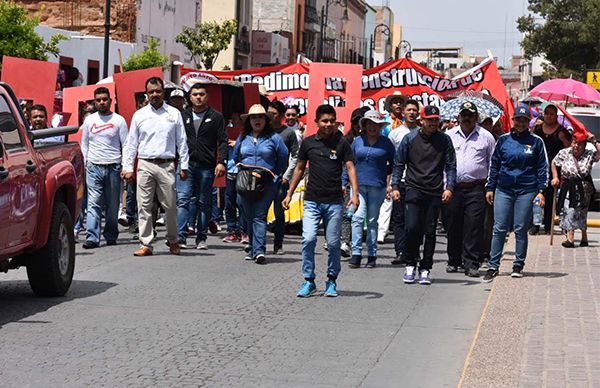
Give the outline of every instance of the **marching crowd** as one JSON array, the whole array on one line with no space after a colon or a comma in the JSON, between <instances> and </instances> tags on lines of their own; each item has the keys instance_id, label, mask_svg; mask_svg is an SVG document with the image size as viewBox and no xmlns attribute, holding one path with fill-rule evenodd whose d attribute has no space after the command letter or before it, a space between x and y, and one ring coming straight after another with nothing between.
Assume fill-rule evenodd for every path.
<instances>
[{"instance_id":1,"label":"marching crowd","mask_svg":"<svg viewBox=\"0 0 600 388\"><path fill-rule=\"evenodd\" d=\"M322 105L316 108L315 135L305 136L298 109L273 100L268 107L254 105L246 112L236 112L227 120L211 106L209 92L204 84L194 84L186 95L176 88L166 103L163 80L153 77L146 81L147 103L134 113L129 129L123 117L112 111L110 91L100 86L94 93L94 111L88 111L82 126L82 149L86 166L87 201L75 230L78 234L86 217L86 239L82 248L92 249L100 246L102 217L106 218L102 234L108 246L117 244L120 206L127 208L124 224L139 230L140 247L133 254L137 256L153 255L159 209L165 212L166 242L172 255L189 246L188 238L195 234L195 249L208 250L207 235L213 218L214 196L213 187L216 177L225 179L224 212L228 230L224 241L245 243L245 259L263 265L267 260L267 215L272 203L275 216L272 255L284 254L285 213L301 180L306 179L302 225L302 274L304 281L297 295L304 298L316 292L315 251L319 226L323 224L328 260L324 296L337 296L337 278L341 270L341 256L347 256L350 269L363 266L363 239L366 246L366 269L377 266L379 244L392 229L396 256L392 264L405 266L404 283L430 284L439 221L447 232L447 272L461 272L470 277L480 277L480 267L488 265L483 280L488 283L497 276L507 234L513 231L517 244L511 277L522 277L527 254L528 234L542 233L541 226L532 224L535 205L544 209L543 228L548 233L553 226L552 205L556 187L560 187L557 207L566 236L563 247L575 247L574 230L582 230L581 246L587 246L586 222L593 186L590 176L592 164L600 158L600 147L593 135L580 131L570 132L557 122L558 107L550 103L542 105L543 119L530 129L531 111L527 105L518 106L513 117L513 127L505 133L489 118L480 116L476 103L463 101L456 122L441 121L439 107L422 105L396 91L385 99L386 115L365 107L354 110L346 136L339 127L334 106ZM44 129L37 111L31 111L32 126Z\"/></svg>"}]
</instances>

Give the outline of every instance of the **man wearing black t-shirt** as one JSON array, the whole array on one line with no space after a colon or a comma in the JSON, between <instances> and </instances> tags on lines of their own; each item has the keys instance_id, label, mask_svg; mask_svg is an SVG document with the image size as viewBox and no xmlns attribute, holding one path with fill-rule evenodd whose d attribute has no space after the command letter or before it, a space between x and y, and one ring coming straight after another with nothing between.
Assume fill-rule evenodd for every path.
<instances>
[{"instance_id":1,"label":"man wearing black t-shirt","mask_svg":"<svg viewBox=\"0 0 600 388\"><path fill-rule=\"evenodd\" d=\"M304 173L307 163L310 163L310 174L304 200L303 227L303 264L302 268L305 281L298 293L297 297L308 297L316 292L315 275L315 263L314 256L317 238L317 231L322 218L325 227L328 250L328 266L326 287L324 295L330 297L337 297L337 286L336 281L341 269L340 260L340 241L342 217L344 208L342 186L341 182L343 166L346 166L353 194L348 204L356 209L359 205L358 186L350 144L345 140L342 133L337 129L335 109L329 105L322 105L317 108L315 121L318 128L317 133L303 140L298 155L296 168L286 197L282 203L283 209L288 209L292 195Z\"/></svg>"}]
</instances>

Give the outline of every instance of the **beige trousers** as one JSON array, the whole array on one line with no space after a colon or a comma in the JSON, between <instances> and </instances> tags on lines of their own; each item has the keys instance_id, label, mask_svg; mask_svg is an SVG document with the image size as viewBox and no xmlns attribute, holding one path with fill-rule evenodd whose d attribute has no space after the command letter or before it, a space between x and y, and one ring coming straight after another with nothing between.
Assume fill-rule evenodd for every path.
<instances>
[{"instance_id":1,"label":"beige trousers","mask_svg":"<svg viewBox=\"0 0 600 388\"><path fill-rule=\"evenodd\" d=\"M160 204L165 211L167 233L165 238L171 243L177 243L178 239L176 198L176 167L175 162L159 163L154 163L140 159L138 162L137 177L137 195L139 238L142 245L152 249L152 242L154 238L153 221L152 213L153 207L153 201L156 195Z\"/></svg>"}]
</instances>

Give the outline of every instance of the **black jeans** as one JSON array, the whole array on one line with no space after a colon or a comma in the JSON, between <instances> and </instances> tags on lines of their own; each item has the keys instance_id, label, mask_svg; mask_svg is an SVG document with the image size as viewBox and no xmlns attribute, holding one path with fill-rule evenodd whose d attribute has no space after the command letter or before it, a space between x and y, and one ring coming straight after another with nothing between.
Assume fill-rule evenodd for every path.
<instances>
[{"instance_id":1,"label":"black jeans","mask_svg":"<svg viewBox=\"0 0 600 388\"><path fill-rule=\"evenodd\" d=\"M552 224L552 211L553 203L554 187L549 183L544 192L545 199L544 214L543 223L545 231L548 233L550 232Z\"/></svg>"},{"instance_id":2,"label":"black jeans","mask_svg":"<svg viewBox=\"0 0 600 388\"><path fill-rule=\"evenodd\" d=\"M431 270L433 263L433 256L435 251L436 233L436 225L441 203L441 195L431 195L414 189L409 187L406 191L405 199L406 247L406 262L407 266L416 266L420 259L419 250L425 236L425 243L423 251L423 258L419 264L419 270Z\"/></svg>"},{"instance_id":3,"label":"black jeans","mask_svg":"<svg viewBox=\"0 0 600 388\"><path fill-rule=\"evenodd\" d=\"M274 248L281 248L283 245L284 236L285 232L285 212L282 206L282 202L285 198L287 194L289 187L289 183L283 184L280 180L276 185L276 191L275 198L273 202L275 219L274 224Z\"/></svg>"},{"instance_id":4,"label":"black jeans","mask_svg":"<svg viewBox=\"0 0 600 388\"><path fill-rule=\"evenodd\" d=\"M406 188L404 184L399 186L400 196L400 201L393 201L392 212L392 216L394 239L394 243L395 253L397 257L405 255L406 247L406 234L405 211L405 202Z\"/></svg>"},{"instance_id":5,"label":"black jeans","mask_svg":"<svg viewBox=\"0 0 600 388\"><path fill-rule=\"evenodd\" d=\"M483 185L470 188L456 188L453 194L452 200L447 204L448 214L447 243L448 266L464 266L464 268L469 268L478 269L480 265L483 237L486 205L485 198L485 189Z\"/></svg>"}]
</instances>

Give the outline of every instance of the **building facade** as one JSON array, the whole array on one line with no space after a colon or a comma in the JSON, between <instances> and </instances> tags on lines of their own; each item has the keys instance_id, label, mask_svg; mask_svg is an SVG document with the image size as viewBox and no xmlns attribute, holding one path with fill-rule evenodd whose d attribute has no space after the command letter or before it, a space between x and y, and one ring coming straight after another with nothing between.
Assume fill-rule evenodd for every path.
<instances>
[{"instance_id":1,"label":"building facade","mask_svg":"<svg viewBox=\"0 0 600 388\"><path fill-rule=\"evenodd\" d=\"M65 87L72 86L72 80L69 75L73 73L73 68L77 69L80 75L80 81L84 84L92 85L96 83L100 80L103 73L103 59L104 41L103 37L82 34L78 32L58 29L41 25L34 30L48 42L51 37L57 34L63 34L71 39L61 41L58 46L60 51L59 57L49 56L49 61L59 63L59 68L66 74ZM111 75L120 71L119 54L124 58L128 58L136 49L136 44L111 40L109 48L109 53L108 74Z\"/></svg>"},{"instance_id":2,"label":"building facade","mask_svg":"<svg viewBox=\"0 0 600 388\"><path fill-rule=\"evenodd\" d=\"M232 37L231 43L227 49L219 54L212 69L215 70L227 70L242 69L251 67L252 34L253 16L253 2L250 0L203 0L201 3L201 20L204 21L212 20L219 21L234 19L238 21L238 32L236 36Z\"/></svg>"}]
</instances>

